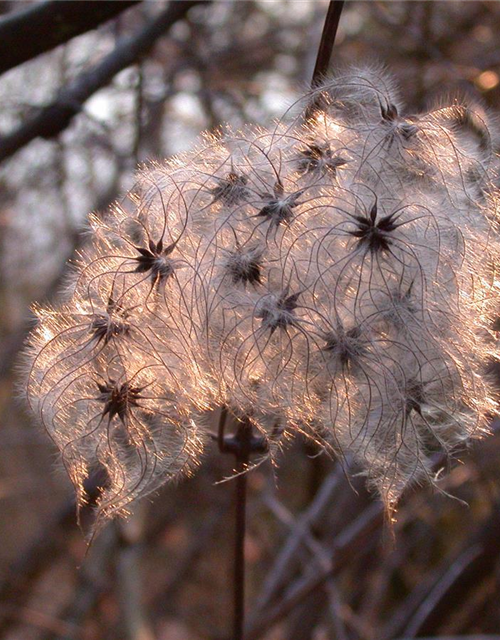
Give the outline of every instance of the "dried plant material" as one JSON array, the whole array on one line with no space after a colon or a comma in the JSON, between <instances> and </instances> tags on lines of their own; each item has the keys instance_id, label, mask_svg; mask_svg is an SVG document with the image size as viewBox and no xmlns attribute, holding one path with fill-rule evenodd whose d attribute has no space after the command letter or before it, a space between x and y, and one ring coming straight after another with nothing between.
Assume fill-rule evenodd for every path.
<instances>
[{"instance_id":1,"label":"dried plant material","mask_svg":"<svg viewBox=\"0 0 500 640\"><path fill-rule=\"evenodd\" d=\"M130 502L158 488L165 481L190 473L198 465L206 437L203 421L205 413L223 405L236 415L248 417L268 442L271 457L292 434L302 432L343 459L346 453L355 459L390 508L408 484L432 477L430 456L437 451L448 454L487 431L488 418L496 407L484 371L486 361L495 356L494 319L498 313L498 201L489 122L479 108L457 104L414 116L405 116L391 79L380 69L350 68L301 102L302 111L266 129L251 128L206 136L196 151L140 171L129 210L117 205L104 220L91 218L91 242L81 257L64 302L59 308L37 309L39 324L31 336L28 393L30 405L61 451L64 463L84 502L83 481L94 467L105 470L108 479L99 503L99 518L125 512Z\"/></svg>"}]
</instances>

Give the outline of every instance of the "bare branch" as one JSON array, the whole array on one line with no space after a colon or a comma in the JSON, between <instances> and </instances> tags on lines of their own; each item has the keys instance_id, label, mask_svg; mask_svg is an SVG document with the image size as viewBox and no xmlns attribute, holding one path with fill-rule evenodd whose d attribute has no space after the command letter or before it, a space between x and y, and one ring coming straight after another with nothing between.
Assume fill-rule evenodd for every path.
<instances>
[{"instance_id":1,"label":"bare branch","mask_svg":"<svg viewBox=\"0 0 500 640\"><path fill-rule=\"evenodd\" d=\"M383 511L380 504L374 503L369 507L351 524L339 535L333 547L333 551L330 567L316 571L314 575L306 576L294 586L272 610L262 614L254 624L248 627L245 637L249 640L256 640L262 637L264 633L285 616L300 602L310 594L325 584L330 576L334 576L361 551L366 551L367 546L383 520Z\"/></svg>"},{"instance_id":2,"label":"bare branch","mask_svg":"<svg viewBox=\"0 0 500 640\"><path fill-rule=\"evenodd\" d=\"M283 583L283 579L298 549L316 521L322 514L337 487L342 476L342 469L336 469L327 477L315 498L304 514L297 519L296 526L291 532L274 562L273 567L267 576L256 606L257 613L273 599L279 588Z\"/></svg>"},{"instance_id":3,"label":"bare branch","mask_svg":"<svg viewBox=\"0 0 500 640\"><path fill-rule=\"evenodd\" d=\"M90 3L86 0L48 0L6 16L0 20L0 73L3 73L88 31L113 18L133 5L138 4L141 0L104 0Z\"/></svg>"},{"instance_id":4,"label":"bare branch","mask_svg":"<svg viewBox=\"0 0 500 640\"><path fill-rule=\"evenodd\" d=\"M68 86L61 90L53 103L42 108L34 116L12 133L0 139L0 162L11 156L31 141L39 137L49 139L56 136L67 127L75 115L79 113L85 101L97 91L108 84L116 74L136 62L151 49L157 40L163 35L177 22L184 17L192 7L203 2L203 0L177 0L170 3L166 9L153 19L138 33L120 40L114 50L92 69L81 74Z\"/></svg>"},{"instance_id":5,"label":"bare branch","mask_svg":"<svg viewBox=\"0 0 500 640\"><path fill-rule=\"evenodd\" d=\"M263 495L263 500L278 520L288 527L292 536L299 536L304 545L310 552L311 556L301 553L301 560L304 567L310 569L310 557L319 570L325 569L330 570L331 566L331 559L329 551L321 541L317 540L310 530L301 531L301 523L276 497L268 493ZM340 611L338 588L333 578L329 577L325 584L325 592L328 597L328 608L332 623L340 640L347 640L347 637ZM303 637L303 628L311 630L311 620L308 614L317 615L317 611L312 612L306 599L301 608L297 610L299 626L293 636Z\"/></svg>"},{"instance_id":6,"label":"bare branch","mask_svg":"<svg viewBox=\"0 0 500 640\"><path fill-rule=\"evenodd\" d=\"M336 36L344 4L344 0L330 0L317 57L316 63L313 74L311 84L313 88L317 87L323 80L327 73Z\"/></svg>"},{"instance_id":7,"label":"bare branch","mask_svg":"<svg viewBox=\"0 0 500 640\"><path fill-rule=\"evenodd\" d=\"M415 614L412 618L404 631L405 635L411 638L416 636L420 628L429 617L445 595L463 574L466 569L478 558L482 551L481 546L478 544L470 548L467 548L449 567L447 571L439 579L433 589L431 589L424 601L420 606Z\"/></svg>"}]
</instances>

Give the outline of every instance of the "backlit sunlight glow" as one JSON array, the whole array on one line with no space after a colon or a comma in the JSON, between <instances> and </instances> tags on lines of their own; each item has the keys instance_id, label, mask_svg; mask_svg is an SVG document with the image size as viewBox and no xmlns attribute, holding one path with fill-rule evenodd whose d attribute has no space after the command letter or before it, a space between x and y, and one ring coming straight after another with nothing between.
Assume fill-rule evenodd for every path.
<instances>
[{"instance_id":1,"label":"backlit sunlight glow","mask_svg":"<svg viewBox=\"0 0 500 640\"><path fill-rule=\"evenodd\" d=\"M206 135L192 153L142 169L126 202L114 206L106 217L91 216L91 239L57 309L35 309L39 322L30 340L28 387L29 404L56 444L82 504L86 501L83 483L91 472L101 470L107 478L98 505L98 521L126 512L131 501L195 471L208 440L209 414L225 404L234 415L249 418L268 443L273 462L288 439L300 432L342 460L352 458L391 508L408 484L434 478L432 456L456 452L472 438L483 435L495 406L485 372L488 360L495 357L494 319L498 311L498 194L488 115L473 105L457 104L406 117L391 78L381 69L352 68L335 77L267 129L254 127Z\"/></svg>"}]
</instances>

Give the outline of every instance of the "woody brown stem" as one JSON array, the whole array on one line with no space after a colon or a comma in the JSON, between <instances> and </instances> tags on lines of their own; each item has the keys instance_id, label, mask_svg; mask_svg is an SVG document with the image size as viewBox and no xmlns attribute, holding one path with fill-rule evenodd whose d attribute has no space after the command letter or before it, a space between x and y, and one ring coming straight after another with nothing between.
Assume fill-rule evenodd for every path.
<instances>
[{"instance_id":1,"label":"woody brown stem","mask_svg":"<svg viewBox=\"0 0 500 640\"><path fill-rule=\"evenodd\" d=\"M319 85L327 74L330 61L342 11L345 3L344 0L330 0L330 2L325 21L316 61L311 83L313 89Z\"/></svg>"},{"instance_id":2,"label":"woody brown stem","mask_svg":"<svg viewBox=\"0 0 500 640\"><path fill-rule=\"evenodd\" d=\"M233 631L232 640L243 640L245 612L244 604L245 588L245 560L244 549L246 521L247 479L246 473L251 453L264 452L266 448L265 441L253 435L253 428L249 419L237 419L237 427L234 435L228 436L225 432L228 414L228 407L222 407L219 421L218 438L219 450L223 453L232 453L236 459L235 470L236 474L235 503L235 530L233 576Z\"/></svg>"}]
</instances>

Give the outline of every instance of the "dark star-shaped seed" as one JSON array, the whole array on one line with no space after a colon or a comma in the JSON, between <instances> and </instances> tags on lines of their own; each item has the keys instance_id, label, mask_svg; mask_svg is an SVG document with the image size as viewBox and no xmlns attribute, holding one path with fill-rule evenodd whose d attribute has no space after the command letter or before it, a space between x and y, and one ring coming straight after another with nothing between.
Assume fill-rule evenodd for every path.
<instances>
[{"instance_id":1,"label":"dark star-shaped seed","mask_svg":"<svg viewBox=\"0 0 500 640\"><path fill-rule=\"evenodd\" d=\"M103 342L105 346L114 337L125 334L129 331L130 327L126 321L124 312L121 306L115 302L111 295L107 304L106 311L102 313L97 313L93 314L90 326L90 331L94 340L99 344Z\"/></svg>"},{"instance_id":2,"label":"dark star-shaped seed","mask_svg":"<svg viewBox=\"0 0 500 640\"><path fill-rule=\"evenodd\" d=\"M413 410L422 418L422 406L425 402L425 398L424 385L419 380L413 379L407 382L406 389L406 394L407 396L405 404L405 413L407 417Z\"/></svg>"},{"instance_id":3,"label":"dark star-shaped seed","mask_svg":"<svg viewBox=\"0 0 500 640\"><path fill-rule=\"evenodd\" d=\"M388 122L392 122L396 121L399 117L397 106L393 104L388 104L387 108L380 104L382 118Z\"/></svg>"},{"instance_id":4,"label":"dark star-shaped seed","mask_svg":"<svg viewBox=\"0 0 500 640\"><path fill-rule=\"evenodd\" d=\"M263 199L268 201L255 217L264 217L273 225L277 227L281 224L287 224L291 222L293 218L293 209L300 204L297 200L305 190L300 190L294 193L287 195L284 194L284 188L279 178L274 185L273 194L267 193L262 195Z\"/></svg>"},{"instance_id":5,"label":"dark star-shaped seed","mask_svg":"<svg viewBox=\"0 0 500 640\"><path fill-rule=\"evenodd\" d=\"M119 385L112 379L103 384L97 382L97 385L100 393L96 400L104 404L103 417L109 414L109 422L117 415L123 424L131 408L135 407L139 407L138 400L140 400L143 388L131 386L128 382Z\"/></svg>"},{"instance_id":6,"label":"dark star-shaped seed","mask_svg":"<svg viewBox=\"0 0 500 640\"><path fill-rule=\"evenodd\" d=\"M271 336L278 328L283 329L288 326L296 324L297 320L294 312L298 305L298 299L301 294L301 292L292 295L288 295L289 290L288 286L277 299L273 298L271 303L263 306L256 314L257 317L262 319L262 325L271 330Z\"/></svg>"},{"instance_id":7,"label":"dark star-shaped seed","mask_svg":"<svg viewBox=\"0 0 500 640\"><path fill-rule=\"evenodd\" d=\"M335 176L338 168L345 165L348 161L339 155L334 155L328 144L307 144L306 148L300 151L301 157L298 164L298 171L301 173L321 173L328 172Z\"/></svg>"},{"instance_id":8,"label":"dark star-shaped seed","mask_svg":"<svg viewBox=\"0 0 500 640\"><path fill-rule=\"evenodd\" d=\"M355 326L346 331L340 322L336 331L329 331L323 336L326 343L322 350L330 354L337 359L343 367L349 367L357 363L360 358L367 354L366 342L363 338L363 333L360 327Z\"/></svg>"},{"instance_id":9,"label":"dark star-shaped seed","mask_svg":"<svg viewBox=\"0 0 500 640\"><path fill-rule=\"evenodd\" d=\"M418 133L418 129L416 125L400 117L396 106L390 103L385 109L383 105L381 105L381 113L383 121L393 124L395 127L395 131L401 135L406 141Z\"/></svg>"},{"instance_id":10,"label":"dark star-shaped seed","mask_svg":"<svg viewBox=\"0 0 500 640\"><path fill-rule=\"evenodd\" d=\"M392 213L378 218L377 202L375 202L367 216L361 216L355 215L353 216L356 226L355 230L348 231L349 235L359 239L360 245L366 246L372 253L383 251L388 251L392 243L391 234L394 231L400 226L397 222L396 213Z\"/></svg>"},{"instance_id":11,"label":"dark star-shaped seed","mask_svg":"<svg viewBox=\"0 0 500 640\"><path fill-rule=\"evenodd\" d=\"M261 252L254 250L244 251L238 247L230 256L227 262L227 268L233 283L236 284L240 283L244 284L257 285L262 283L262 261Z\"/></svg>"},{"instance_id":12,"label":"dark star-shaped seed","mask_svg":"<svg viewBox=\"0 0 500 640\"><path fill-rule=\"evenodd\" d=\"M230 205L236 204L246 199L249 194L247 187L248 179L245 175L239 175L235 172L231 172L224 178L217 178L218 185L208 191L213 195L213 203L214 203L220 200L225 204Z\"/></svg>"},{"instance_id":13,"label":"dark star-shaped seed","mask_svg":"<svg viewBox=\"0 0 500 640\"><path fill-rule=\"evenodd\" d=\"M150 239L147 249L142 247L134 247L140 255L132 259L139 263L134 271L138 273L144 273L151 272L151 280L153 284L157 284L162 281L173 275L175 268L172 261L169 257L175 247L175 243L172 243L163 249L163 241L161 238L156 244Z\"/></svg>"}]
</instances>

